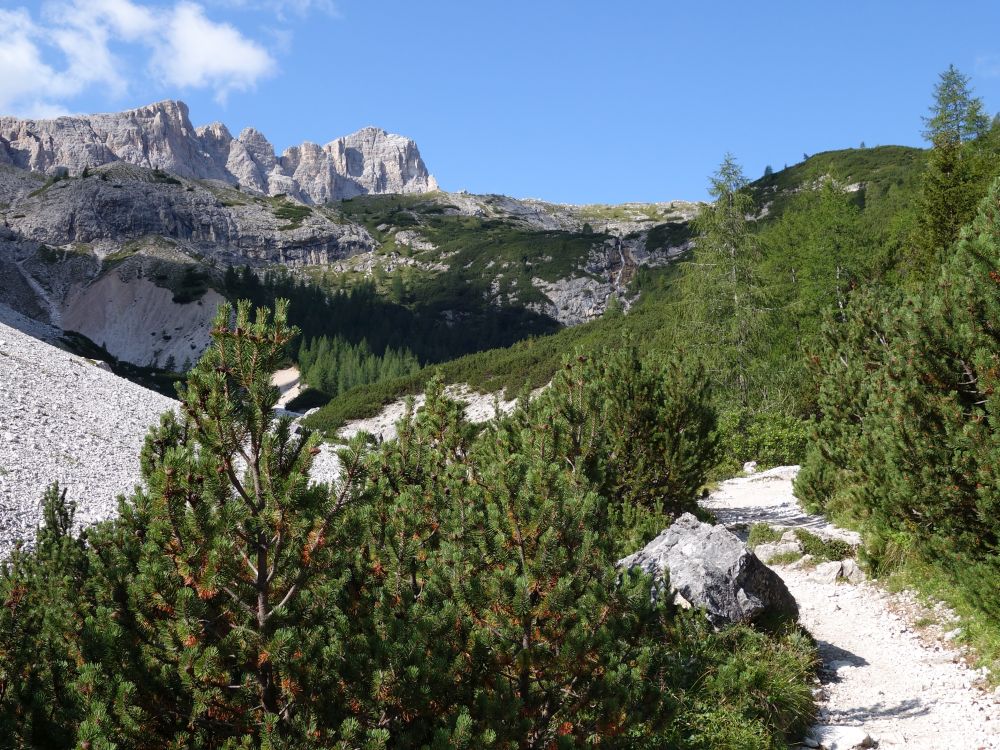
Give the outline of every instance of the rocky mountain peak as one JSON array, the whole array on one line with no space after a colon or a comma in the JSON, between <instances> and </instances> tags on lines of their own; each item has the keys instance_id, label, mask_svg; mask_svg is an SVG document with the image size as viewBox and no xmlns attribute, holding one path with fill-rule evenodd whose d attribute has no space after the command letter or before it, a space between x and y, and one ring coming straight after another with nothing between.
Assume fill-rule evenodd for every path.
<instances>
[{"instance_id":1,"label":"rocky mountain peak","mask_svg":"<svg viewBox=\"0 0 1000 750\"><path fill-rule=\"evenodd\" d=\"M307 203L318 203L370 193L407 193L437 190L437 183L429 173L413 140L370 126L321 146L309 142L289 148L279 158L268 139L255 128L245 128L236 139L224 124L217 122L197 128L192 125L187 105L183 101L167 100L118 113L61 117L50 120L30 120L0 116L0 162L36 172L80 174L84 169L117 161L164 170L186 178L219 180L266 194L288 194Z\"/></svg>"}]
</instances>

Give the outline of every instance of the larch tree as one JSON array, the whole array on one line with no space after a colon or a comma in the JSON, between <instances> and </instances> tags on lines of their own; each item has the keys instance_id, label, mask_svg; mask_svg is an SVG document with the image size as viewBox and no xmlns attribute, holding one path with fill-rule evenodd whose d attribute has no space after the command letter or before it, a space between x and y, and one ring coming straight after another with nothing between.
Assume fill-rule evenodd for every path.
<instances>
[{"instance_id":1,"label":"larch tree","mask_svg":"<svg viewBox=\"0 0 1000 750\"><path fill-rule=\"evenodd\" d=\"M715 202L703 208L695 221L696 237L693 256L687 265L684 294L687 319L704 358L716 369L719 380L730 381L740 407L747 407L751 402L754 389L752 364L765 311L764 294L754 271L763 256L751 219L754 209L753 199L748 189L748 181L732 154L727 154L715 174L711 177L709 190Z\"/></svg>"},{"instance_id":2,"label":"larch tree","mask_svg":"<svg viewBox=\"0 0 1000 750\"><path fill-rule=\"evenodd\" d=\"M942 73L934 89L933 102L928 116L924 117L925 128L924 136L932 145L924 175L919 204L918 225L915 239L916 254L915 273L918 278L932 278L937 272L939 261L957 238L959 229L973 218L977 199L977 154L972 144L988 131L989 123L980 98L973 96L968 79L952 65Z\"/></svg>"}]
</instances>

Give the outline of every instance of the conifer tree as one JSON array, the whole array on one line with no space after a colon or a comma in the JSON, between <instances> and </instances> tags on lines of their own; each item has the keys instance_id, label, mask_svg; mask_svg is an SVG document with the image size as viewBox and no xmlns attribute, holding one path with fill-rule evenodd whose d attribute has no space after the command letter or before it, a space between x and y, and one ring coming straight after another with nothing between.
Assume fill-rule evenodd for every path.
<instances>
[{"instance_id":1,"label":"conifer tree","mask_svg":"<svg viewBox=\"0 0 1000 750\"><path fill-rule=\"evenodd\" d=\"M43 522L37 534L33 550L16 549L10 560L4 562L0 580L0 736L7 747L62 748L73 746L75 725L80 720L81 704L74 683L75 668L85 657L80 625L90 614L87 594L89 565L83 541L72 534L75 506L66 500L66 490L54 484L47 489L42 501Z\"/></svg>"},{"instance_id":2,"label":"conifer tree","mask_svg":"<svg viewBox=\"0 0 1000 750\"><path fill-rule=\"evenodd\" d=\"M774 275L782 280L781 289L784 298L785 316L795 329L800 350L804 350L818 331L824 311L834 309L836 318L843 319L851 287L857 271L859 209L832 180L826 180L818 188L803 192L794 199L782 219L767 235L767 244L774 247L773 258Z\"/></svg>"},{"instance_id":3,"label":"conifer tree","mask_svg":"<svg viewBox=\"0 0 1000 750\"><path fill-rule=\"evenodd\" d=\"M933 92L934 101L930 109L929 116L923 118L926 128L923 136L933 144L943 141L962 143L975 139L984 134L989 126L989 119L986 115L981 99L973 96L969 83L969 77L963 74L952 64L941 74Z\"/></svg>"},{"instance_id":4,"label":"conifer tree","mask_svg":"<svg viewBox=\"0 0 1000 750\"><path fill-rule=\"evenodd\" d=\"M71 509L54 489L36 553L18 553L0 577L5 607L0 618L0 725L17 746L36 746L41 733L59 747L118 748L478 748L560 750L587 745L637 748L770 747L798 735L810 714L811 649L793 635L765 635L740 626L715 634L701 612L680 612L652 593L649 577L616 569L616 560L658 531L660 514L688 508L711 460L714 418L700 370L677 361L643 360L630 350L571 361L545 394L483 429L466 423L463 405L445 398L441 382L430 384L425 406L399 424L399 438L366 452L357 443L341 452L341 479L332 491L306 479L316 440L271 417L277 393L268 383L291 335L281 304L273 319L243 303L217 318L212 347L191 374L179 414L168 414L152 432L141 457L144 486L120 504L120 516L74 538ZM628 475L638 494L630 495L617 475L634 454L641 467Z\"/></svg>"},{"instance_id":5,"label":"conifer tree","mask_svg":"<svg viewBox=\"0 0 1000 750\"><path fill-rule=\"evenodd\" d=\"M1000 179L992 187L972 225L966 229L935 284L881 312L858 308L818 362L823 370L818 449L808 460L797 487L807 499L853 513L865 522L869 552L875 565L890 565L911 554L934 565L951 580L964 599L992 619L1000 618L1000 595L995 587L982 585L1000 574L1000 498L997 469L1000 452L1000 381L1000 294Z\"/></svg>"},{"instance_id":6,"label":"conifer tree","mask_svg":"<svg viewBox=\"0 0 1000 750\"><path fill-rule=\"evenodd\" d=\"M989 122L980 99L972 95L968 78L952 65L942 73L934 91L934 100L929 116L924 118L926 129L923 135L932 145L924 176L919 203L918 226L915 242L917 253L914 273L919 278L933 278L937 274L938 262L957 238L960 227L972 219L979 196L976 190L976 150L971 142L986 134Z\"/></svg>"},{"instance_id":7,"label":"conifer tree","mask_svg":"<svg viewBox=\"0 0 1000 750\"><path fill-rule=\"evenodd\" d=\"M754 208L752 197L747 189L748 182L734 156L728 154L710 181L710 193L715 200L703 209L695 221L697 236L692 260L686 265L684 294L690 329L705 361L710 363L718 378L731 386L739 406L746 408L754 395L755 387L752 365L764 316L763 290L754 270L761 259L759 243L750 221Z\"/></svg>"},{"instance_id":8,"label":"conifer tree","mask_svg":"<svg viewBox=\"0 0 1000 750\"><path fill-rule=\"evenodd\" d=\"M336 486L310 485L308 472L318 448L315 436L292 433L287 420L273 421L277 391L269 382L296 330L287 326L284 301L276 306L273 322L262 308L252 319L249 303L241 302L234 311L222 305L212 331L213 343L180 389L181 414L167 413L148 438L141 457L144 487L120 507L120 520L92 538L105 588L100 599L107 640L98 657L83 672L79 683L88 705L78 736L95 747L164 744L183 736L185 746L222 747L228 738L253 738L254 747L305 735L316 722L313 663L337 644L321 641L316 623L327 621L323 599L337 586L341 537L348 532L363 470L363 454L357 446L343 451L341 477Z\"/></svg>"}]
</instances>

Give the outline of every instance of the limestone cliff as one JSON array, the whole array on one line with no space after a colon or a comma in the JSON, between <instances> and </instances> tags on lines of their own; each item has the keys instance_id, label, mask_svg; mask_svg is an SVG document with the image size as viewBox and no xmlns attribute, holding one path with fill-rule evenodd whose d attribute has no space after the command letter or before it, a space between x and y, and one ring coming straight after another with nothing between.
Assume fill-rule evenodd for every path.
<instances>
[{"instance_id":1,"label":"limestone cliff","mask_svg":"<svg viewBox=\"0 0 1000 750\"><path fill-rule=\"evenodd\" d=\"M0 162L38 173L80 175L84 169L119 161L142 167L158 169L188 179L217 180L268 195L288 194L306 203L318 204L369 193L416 193L437 190L437 183L428 171L413 140L370 127L322 145L307 142L288 149L279 157L261 132L248 127L236 139L221 122L197 128L192 125L187 106L181 101L165 101L120 113L65 117L49 120L27 120L0 116Z\"/></svg>"}]
</instances>

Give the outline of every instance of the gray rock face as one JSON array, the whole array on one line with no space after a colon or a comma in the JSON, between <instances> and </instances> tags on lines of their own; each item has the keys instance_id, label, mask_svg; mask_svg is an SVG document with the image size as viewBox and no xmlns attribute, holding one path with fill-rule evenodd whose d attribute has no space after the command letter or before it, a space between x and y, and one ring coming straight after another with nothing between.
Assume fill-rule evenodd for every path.
<instances>
[{"instance_id":1,"label":"gray rock face","mask_svg":"<svg viewBox=\"0 0 1000 750\"><path fill-rule=\"evenodd\" d=\"M78 176L84 169L118 161L149 168L157 168L184 178L218 180L270 195L289 194L305 202L317 204L368 193L407 193L437 190L437 183L427 170L414 141L370 126L322 146L310 142L290 148L278 159L272 146L261 133L249 127L235 139L221 122L195 129L190 120L187 106L181 101L165 101L124 112L43 120L26 120L0 116L0 163L49 174L61 167Z\"/></svg>"},{"instance_id":2,"label":"gray rock face","mask_svg":"<svg viewBox=\"0 0 1000 750\"><path fill-rule=\"evenodd\" d=\"M9 205L0 208L0 302L34 319L84 334L120 359L140 365L175 367L197 359L206 345L210 321L221 298L216 292L183 282L185 274L207 278L206 285L219 287L223 270L228 265L272 266L326 265L352 255L372 251L376 242L362 225L341 222L330 209L301 207L298 219L283 218L282 210L290 205L286 200L254 195L219 182L179 179L119 161L92 169L86 178L73 177L48 184L40 174L0 165L0 198ZM220 143L226 130L212 127ZM186 287L198 290L188 295L179 292Z\"/></svg>"},{"instance_id":3,"label":"gray rock face","mask_svg":"<svg viewBox=\"0 0 1000 750\"><path fill-rule=\"evenodd\" d=\"M619 561L620 568L638 568L661 579L668 572L671 590L695 607L704 608L710 621L716 627L739 622L752 622L768 617L795 619L799 615L796 602L779 576L758 560L742 541L723 527L703 523L688 512L640 551Z\"/></svg>"},{"instance_id":4,"label":"gray rock face","mask_svg":"<svg viewBox=\"0 0 1000 750\"><path fill-rule=\"evenodd\" d=\"M91 170L90 178L59 181L43 190L28 172L7 169L7 177L20 179L22 187L10 196L11 205L2 218L14 238L55 246L83 243L112 251L127 242L154 235L185 243L201 253L228 262L263 261L296 265L325 263L374 248L375 242L363 226L334 222L323 209L313 209L298 223L276 216L282 201L236 191L225 184L181 181L160 177L146 169L117 162Z\"/></svg>"}]
</instances>

